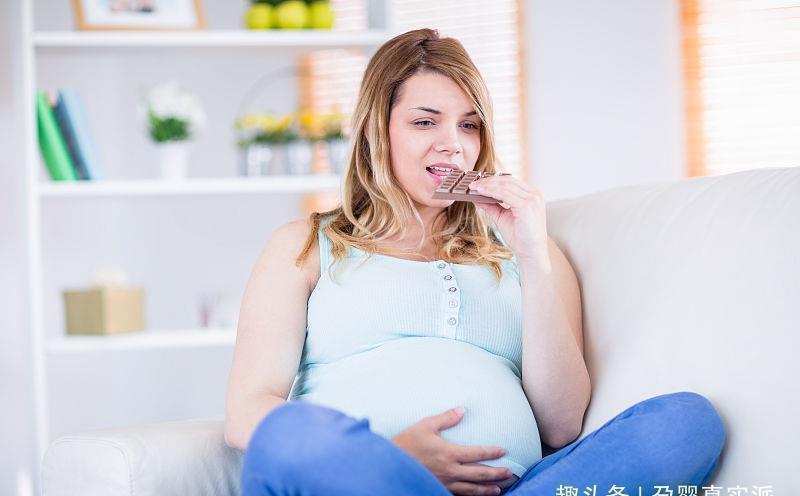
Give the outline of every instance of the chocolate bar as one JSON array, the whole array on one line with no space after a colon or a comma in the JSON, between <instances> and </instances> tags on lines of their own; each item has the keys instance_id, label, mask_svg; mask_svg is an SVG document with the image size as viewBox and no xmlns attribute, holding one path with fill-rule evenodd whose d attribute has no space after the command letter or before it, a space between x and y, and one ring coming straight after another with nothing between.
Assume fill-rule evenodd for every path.
<instances>
[{"instance_id":1,"label":"chocolate bar","mask_svg":"<svg viewBox=\"0 0 800 496\"><path fill-rule=\"evenodd\" d=\"M501 203L501 200L479 194L474 190L469 190L469 184L483 177L493 176L512 175L508 173L498 173L470 171L466 172L455 169L450 171L433 194L432 199L438 199L487 203Z\"/></svg>"}]
</instances>

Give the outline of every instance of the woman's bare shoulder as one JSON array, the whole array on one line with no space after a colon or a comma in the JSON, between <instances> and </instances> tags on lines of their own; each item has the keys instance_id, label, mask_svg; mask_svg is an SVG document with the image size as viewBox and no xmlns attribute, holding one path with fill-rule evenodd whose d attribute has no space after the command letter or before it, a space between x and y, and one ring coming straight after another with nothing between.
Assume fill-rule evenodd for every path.
<instances>
[{"instance_id":1,"label":"woman's bare shoulder","mask_svg":"<svg viewBox=\"0 0 800 496\"><path fill-rule=\"evenodd\" d=\"M293 264L295 264L297 257L302 253L311 231L311 220L307 218L301 218L282 225L273 233L272 237L273 241L286 258ZM315 232L314 239L304 260L300 268L306 279L310 292L315 287L320 276L319 244Z\"/></svg>"}]
</instances>

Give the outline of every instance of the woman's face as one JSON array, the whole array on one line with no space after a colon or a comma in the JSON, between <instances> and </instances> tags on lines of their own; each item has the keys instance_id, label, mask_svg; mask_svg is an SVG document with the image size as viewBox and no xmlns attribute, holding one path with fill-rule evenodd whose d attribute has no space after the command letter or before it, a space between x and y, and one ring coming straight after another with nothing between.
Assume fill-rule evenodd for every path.
<instances>
[{"instance_id":1,"label":"woman's face","mask_svg":"<svg viewBox=\"0 0 800 496\"><path fill-rule=\"evenodd\" d=\"M389 130L392 169L401 186L410 196L420 213L432 213L452 204L454 200L432 200L432 195L447 173L432 171L429 167L455 168L464 171L473 170L480 151L480 130L481 122L469 98L454 81L443 75L428 73L418 73L405 81L399 90L400 97L390 111Z\"/></svg>"}]
</instances>

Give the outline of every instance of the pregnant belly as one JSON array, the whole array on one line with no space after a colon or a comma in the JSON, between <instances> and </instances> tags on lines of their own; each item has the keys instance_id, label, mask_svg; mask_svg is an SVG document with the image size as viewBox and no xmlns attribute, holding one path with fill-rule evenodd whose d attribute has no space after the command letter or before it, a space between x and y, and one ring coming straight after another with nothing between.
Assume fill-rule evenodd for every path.
<instances>
[{"instance_id":1,"label":"pregnant belly","mask_svg":"<svg viewBox=\"0 0 800 496\"><path fill-rule=\"evenodd\" d=\"M443 438L452 443L468 446L499 446L507 451L502 458L479 462L486 465L507 467L518 477L541 458L541 445L536 421L511 363L476 346L452 339L424 337L408 337L388 342L330 364L317 365L304 372L300 394L292 398L332 407L356 418L368 418L373 432L389 438L425 417L438 414L458 406L465 407L465 414L458 424L441 432Z\"/></svg>"}]
</instances>

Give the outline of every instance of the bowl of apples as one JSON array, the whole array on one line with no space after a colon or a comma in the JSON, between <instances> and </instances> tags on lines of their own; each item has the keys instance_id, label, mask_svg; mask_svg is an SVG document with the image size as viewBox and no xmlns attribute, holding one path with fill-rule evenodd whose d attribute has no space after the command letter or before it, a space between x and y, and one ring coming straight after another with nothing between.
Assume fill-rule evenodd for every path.
<instances>
[{"instance_id":1,"label":"bowl of apples","mask_svg":"<svg viewBox=\"0 0 800 496\"><path fill-rule=\"evenodd\" d=\"M335 14L328 0L253 0L244 16L244 23L247 28L253 30L284 29L288 30L309 29L332 29L335 19Z\"/></svg>"}]
</instances>

